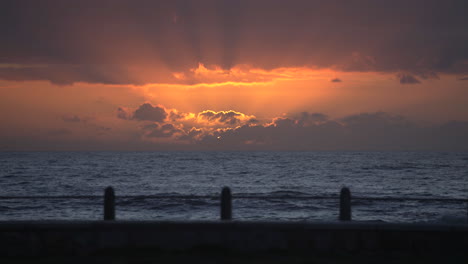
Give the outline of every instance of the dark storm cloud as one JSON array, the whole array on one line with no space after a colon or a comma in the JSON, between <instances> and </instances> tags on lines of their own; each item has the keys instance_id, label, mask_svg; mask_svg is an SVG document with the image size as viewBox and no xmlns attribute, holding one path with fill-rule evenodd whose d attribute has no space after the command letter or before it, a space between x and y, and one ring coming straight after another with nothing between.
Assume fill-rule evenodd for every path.
<instances>
[{"instance_id":1,"label":"dark storm cloud","mask_svg":"<svg viewBox=\"0 0 468 264\"><path fill-rule=\"evenodd\" d=\"M19 67L15 65L12 67L0 67L0 78L5 80L18 81L25 81L48 80L54 84L63 85L68 85L77 82L100 83L112 84L131 83L134 81L124 77L127 75L121 68L110 65L101 66L97 65L43 65L31 66L27 65Z\"/></svg>"},{"instance_id":2,"label":"dark storm cloud","mask_svg":"<svg viewBox=\"0 0 468 264\"><path fill-rule=\"evenodd\" d=\"M297 122L297 123L302 126L307 126L325 122L330 120L329 119L327 115L320 113L313 113L303 112L293 118L298 121Z\"/></svg>"},{"instance_id":3,"label":"dark storm cloud","mask_svg":"<svg viewBox=\"0 0 468 264\"><path fill-rule=\"evenodd\" d=\"M122 107L117 108L117 118L125 120L149 121L153 122L164 123L168 116L172 121L176 121L178 119L183 118L183 115L175 113L174 110L168 110L162 106L158 105L154 106L149 103L144 103L134 110ZM149 129L156 128L154 126L159 126L156 124L151 124L143 127L143 129Z\"/></svg>"},{"instance_id":4,"label":"dark storm cloud","mask_svg":"<svg viewBox=\"0 0 468 264\"><path fill-rule=\"evenodd\" d=\"M167 114L166 110L162 107L157 106L153 106L148 103L144 103L146 104L143 104L137 109L135 111L132 118L141 121L151 121L163 123L166 118L168 114Z\"/></svg>"},{"instance_id":5,"label":"dark storm cloud","mask_svg":"<svg viewBox=\"0 0 468 264\"><path fill-rule=\"evenodd\" d=\"M400 74L398 75L400 83L401 84L417 84L421 83L417 78L410 74Z\"/></svg>"},{"instance_id":6,"label":"dark storm cloud","mask_svg":"<svg viewBox=\"0 0 468 264\"><path fill-rule=\"evenodd\" d=\"M117 118L126 120L149 121L163 123L169 115L168 111L162 106L154 106L149 103L144 103L135 110L130 109L122 107L118 107L116 114ZM153 126L155 125L157 124L153 124ZM147 127L143 127L144 129Z\"/></svg>"},{"instance_id":7,"label":"dark storm cloud","mask_svg":"<svg viewBox=\"0 0 468 264\"><path fill-rule=\"evenodd\" d=\"M172 124L168 124L160 125L154 124L156 125L149 129L147 127L148 133L146 133L146 136L152 138L168 138L176 136L185 135L185 132L182 130L177 128Z\"/></svg>"},{"instance_id":8,"label":"dark storm cloud","mask_svg":"<svg viewBox=\"0 0 468 264\"><path fill-rule=\"evenodd\" d=\"M196 116L210 122L208 123L183 123L179 118L168 123L167 116L170 111L161 106L153 106L145 102L134 112L120 108L126 120L145 120L159 123L144 123L139 127L140 133L144 139L169 140L174 144L174 149L178 149L178 144L186 144L187 149L226 150L374 150L378 151L387 150L468 150L468 122L460 122L456 121L438 125L430 125L422 126L400 115L395 115L384 112L364 113L347 116L339 119L333 119L322 113L315 113L303 112L275 118L270 121L266 120L260 121L240 113L232 111L222 111L218 112L206 111L200 113ZM211 126L213 122L227 124L219 128ZM134 116L144 113L145 119L138 119ZM157 118L153 117L157 113Z\"/></svg>"},{"instance_id":9,"label":"dark storm cloud","mask_svg":"<svg viewBox=\"0 0 468 264\"><path fill-rule=\"evenodd\" d=\"M244 125L238 128L218 132L212 135L205 136L199 143L203 146L207 146L213 149L262 150L398 150L468 150L468 122L452 122L441 125L427 126L420 126L401 116L380 112L375 113L366 113L349 116L339 120L329 120L319 123L306 125L293 118L278 118L271 125L257 126Z\"/></svg>"},{"instance_id":10,"label":"dark storm cloud","mask_svg":"<svg viewBox=\"0 0 468 264\"><path fill-rule=\"evenodd\" d=\"M144 85L148 80L144 80L132 77L126 69L125 64L82 64L78 65L68 64L53 64L47 65L43 64L33 65L22 65L13 64L9 67L7 63L2 67L0 67L0 79L12 81L30 81L47 80L54 84L61 85L69 85L78 82L113 84L127 84ZM153 81L164 82L175 82L175 80L169 71L160 70L152 74Z\"/></svg>"},{"instance_id":11,"label":"dark storm cloud","mask_svg":"<svg viewBox=\"0 0 468 264\"><path fill-rule=\"evenodd\" d=\"M340 70L354 71L406 72L422 79L433 73L467 74L468 70L468 15L468 6L464 0L439 1L435 0L355 1L270 0L206 1L148 1L116 0L112 1L4 0L0 9L0 64L41 65L46 67L0 67L0 78L10 80L48 80L60 84L68 84L80 81L104 83L137 83L160 82L174 71L180 72L197 67L199 61L208 65L215 64L227 69L237 64L248 64L266 69L291 66L333 67ZM147 65L155 68L154 73L168 71L160 76L153 74L137 79L125 74L131 65Z\"/></svg>"},{"instance_id":12,"label":"dark storm cloud","mask_svg":"<svg viewBox=\"0 0 468 264\"><path fill-rule=\"evenodd\" d=\"M355 115L348 116L339 120L348 127L354 127L375 129L378 128L384 128L388 126L403 125L407 125L408 121L404 117L397 115L391 115L387 113L383 112L377 112L373 113L363 113Z\"/></svg>"}]
</instances>

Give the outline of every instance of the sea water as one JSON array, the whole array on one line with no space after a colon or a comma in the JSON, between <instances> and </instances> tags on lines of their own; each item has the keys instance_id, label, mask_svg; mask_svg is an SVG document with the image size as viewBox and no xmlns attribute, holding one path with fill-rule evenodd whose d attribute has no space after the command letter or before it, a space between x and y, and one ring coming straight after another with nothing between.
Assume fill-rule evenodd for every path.
<instances>
[{"instance_id":1,"label":"sea water","mask_svg":"<svg viewBox=\"0 0 468 264\"><path fill-rule=\"evenodd\" d=\"M116 218L122 220L219 220L219 195L222 187L229 186L233 195L233 219L238 220L261 221L336 221L338 217L338 197L340 189L345 186L351 190L352 197L370 199L355 199L352 203L352 220L361 221L411 222L466 222L467 206L465 201L447 201L443 199L468 199L468 153L410 152L0 152L0 220L95 220L102 219L104 189L110 185L114 188L116 196ZM385 198L377 201L371 198Z\"/></svg>"}]
</instances>

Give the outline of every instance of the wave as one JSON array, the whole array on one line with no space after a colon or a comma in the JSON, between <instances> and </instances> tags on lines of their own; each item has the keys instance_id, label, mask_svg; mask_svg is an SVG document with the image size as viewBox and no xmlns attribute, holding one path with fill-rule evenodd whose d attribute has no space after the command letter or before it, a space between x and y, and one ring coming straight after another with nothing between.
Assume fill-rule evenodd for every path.
<instances>
[{"instance_id":1,"label":"wave","mask_svg":"<svg viewBox=\"0 0 468 264\"><path fill-rule=\"evenodd\" d=\"M254 197L263 198L291 198L304 197L308 197L312 196L308 193L299 191L285 190L280 190L278 191L265 192L257 193L235 193L234 192L233 197L238 197L240 198L245 197L249 197L256 198Z\"/></svg>"},{"instance_id":2,"label":"wave","mask_svg":"<svg viewBox=\"0 0 468 264\"><path fill-rule=\"evenodd\" d=\"M409 170L414 170L427 169L426 167L414 165L404 164L400 164L402 165L378 165L367 167L368 166L362 167L360 168L363 170L379 170L390 171Z\"/></svg>"},{"instance_id":3,"label":"wave","mask_svg":"<svg viewBox=\"0 0 468 264\"><path fill-rule=\"evenodd\" d=\"M3 212L11 210L11 207L7 206L0 206L0 212Z\"/></svg>"},{"instance_id":4,"label":"wave","mask_svg":"<svg viewBox=\"0 0 468 264\"><path fill-rule=\"evenodd\" d=\"M406 162L408 163L395 164L393 165L383 164L371 166L362 166L361 169L364 170L377 170L390 171L411 170L425 170L444 169L451 168L455 166L454 165L446 164L439 164L435 163L427 164L420 164L412 163ZM459 167L460 166L456 166L454 167Z\"/></svg>"}]
</instances>

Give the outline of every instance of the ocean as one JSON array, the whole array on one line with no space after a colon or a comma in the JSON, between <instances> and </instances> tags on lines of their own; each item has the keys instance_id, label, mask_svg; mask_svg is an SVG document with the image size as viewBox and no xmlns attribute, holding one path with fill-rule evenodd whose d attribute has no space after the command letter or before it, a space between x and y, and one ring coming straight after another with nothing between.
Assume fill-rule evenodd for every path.
<instances>
[{"instance_id":1,"label":"ocean","mask_svg":"<svg viewBox=\"0 0 468 264\"><path fill-rule=\"evenodd\" d=\"M410 152L0 152L0 220L98 220L103 218L103 194L106 187L113 186L116 196L116 219L121 220L219 220L219 197L222 187L229 186L233 195L233 220L246 221L337 221L340 189L346 185L352 192L352 218L356 221L415 222L444 222L449 223L466 222L468 190L468 153Z\"/></svg>"}]
</instances>

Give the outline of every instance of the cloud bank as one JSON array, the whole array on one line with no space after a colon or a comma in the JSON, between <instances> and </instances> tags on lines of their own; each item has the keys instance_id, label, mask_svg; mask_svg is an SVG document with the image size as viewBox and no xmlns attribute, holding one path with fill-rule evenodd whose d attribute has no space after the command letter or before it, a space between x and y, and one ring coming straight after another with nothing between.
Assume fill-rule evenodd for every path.
<instances>
[{"instance_id":1,"label":"cloud bank","mask_svg":"<svg viewBox=\"0 0 468 264\"><path fill-rule=\"evenodd\" d=\"M329 1L299 0L285 1L275 0L201 1L191 0L169 1L134 1L126 0L104 1L85 0L69 2L57 0L7 0L2 2L0 30L0 80L48 80L57 84L70 84L79 82L118 84L173 83L181 82L185 78L187 83L198 83L203 81L192 76L190 69L195 69L200 62L206 65L217 65L220 69L229 70L240 64L268 70L284 67L331 68L341 71L366 71L391 73L408 72L399 82L406 84L416 83L416 78L422 79L429 74L468 74L468 36L466 32L468 7L464 0L439 1L435 0L356 1L334 0Z\"/></svg>"},{"instance_id":2,"label":"cloud bank","mask_svg":"<svg viewBox=\"0 0 468 264\"><path fill-rule=\"evenodd\" d=\"M355 114L337 119L333 119L322 113L311 113L305 112L278 117L268 120L258 120L253 116L233 111L205 111L198 113L178 113L184 118L159 120L151 122L147 119L130 119L140 131L141 140L156 143L172 144L176 146L184 146L189 149L225 150L377 150L468 150L468 122L450 122L439 125L419 125L402 116L381 112ZM155 107L146 103L136 109L135 113L142 108ZM165 117L173 110L158 106L166 111Z\"/></svg>"},{"instance_id":3,"label":"cloud bank","mask_svg":"<svg viewBox=\"0 0 468 264\"><path fill-rule=\"evenodd\" d=\"M410 74L398 74L398 76L400 80L400 84L417 84L422 83L417 78Z\"/></svg>"}]
</instances>

